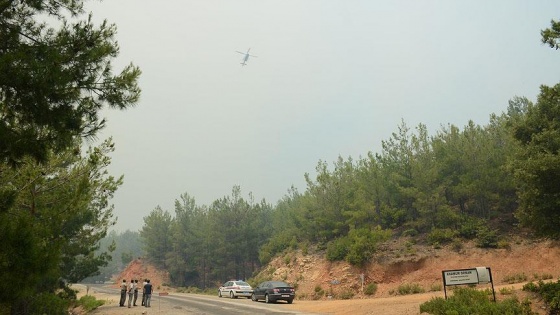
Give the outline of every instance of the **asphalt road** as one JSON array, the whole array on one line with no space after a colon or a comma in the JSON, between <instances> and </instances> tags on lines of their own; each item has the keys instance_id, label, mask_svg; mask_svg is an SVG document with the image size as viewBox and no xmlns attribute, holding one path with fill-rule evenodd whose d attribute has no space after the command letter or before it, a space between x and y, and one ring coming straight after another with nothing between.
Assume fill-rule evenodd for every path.
<instances>
[{"instance_id":1,"label":"asphalt road","mask_svg":"<svg viewBox=\"0 0 560 315\"><path fill-rule=\"evenodd\" d=\"M183 314L214 315L221 315L225 314L232 315L246 315L250 314L277 315L313 315L313 313L304 313L285 309L289 304L281 302L268 304L261 301L255 302L250 299L244 298L232 299L223 297L193 294L175 293L160 296L157 291L152 297L150 313L164 313L168 314L171 311ZM91 290L102 293L114 295L117 300L119 295L119 290L117 289L101 285L89 285Z\"/></svg>"}]
</instances>

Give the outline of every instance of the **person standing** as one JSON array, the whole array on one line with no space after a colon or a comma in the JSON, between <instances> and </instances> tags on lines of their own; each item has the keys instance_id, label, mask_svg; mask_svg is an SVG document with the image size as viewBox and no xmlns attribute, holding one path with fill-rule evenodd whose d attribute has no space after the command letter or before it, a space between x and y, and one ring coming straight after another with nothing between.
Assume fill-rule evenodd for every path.
<instances>
[{"instance_id":1,"label":"person standing","mask_svg":"<svg viewBox=\"0 0 560 315\"><path fill-rule=\"evenodd\" d=\"M138 281L136 278L134 281L134 288L133 286L134 293L133 306L137 306L136 303L138 296Z\"/></svg>"},{"instance_id":2,"label":"person standing","mask_svg":"<svg viewBox=\"0 0 560 315\"><path fill-rule=\"evenodd\" d=\"M142 285L142 300L141 305L144 306L145 306L145 292L144 288L147 283L147 279L144 279L144 281Z\"/></svg>"},{"instance_id":3,"label":"person standing","mask_svg":"<svg viewBox=\"0 0 560 315\"><path fill-rule=\"evenodd\" d=\"M123 279L123 280L120 287L121 289L121 293L119 305L120 307L124 307L124 306L126 299L127 284L125 279Z\"/></svg>"},{"instance_id":4,"label":"person standing","mask_svg":"<svg viewBox=\"0 0 560 315\"><path fill-rule=\"evenodd\" d=\"M145 307L150 307L150 304L152 292L152 283L151 285L149 278L148 280L147 278L146 283L144 286L145 302Z\"/></svg>"},{"instance_id":5,"label":"person standing","mask_svg":"<svg viewBox=\"0 0 560 315\"><path fill-rule=\"evenodd\" d=\"M134 281L132 278L128 288L128 308L131 308L133 296L134 291L133 290L134 285Z\"/></svg>"}]
</instances>

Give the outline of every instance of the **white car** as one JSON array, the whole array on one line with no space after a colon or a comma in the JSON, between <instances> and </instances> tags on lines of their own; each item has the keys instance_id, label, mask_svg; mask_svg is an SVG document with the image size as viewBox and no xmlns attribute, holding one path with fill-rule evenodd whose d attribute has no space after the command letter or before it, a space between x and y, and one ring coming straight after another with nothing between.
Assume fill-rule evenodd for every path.
<instances>
[{"instance_id":1,"label":"white car","mask_svg":"<svg viewBox=\"0 0 560 315\"><path fill-rule=\"evenodd\" d=\"M250 284L244 281L239 280L235 281L229 281L223 284L218 290L218 296L221 297L228 296L233 299L233 298L237 298L240 296L250 298L253 293L253 289Z\"/></svg>"}]
</instances>

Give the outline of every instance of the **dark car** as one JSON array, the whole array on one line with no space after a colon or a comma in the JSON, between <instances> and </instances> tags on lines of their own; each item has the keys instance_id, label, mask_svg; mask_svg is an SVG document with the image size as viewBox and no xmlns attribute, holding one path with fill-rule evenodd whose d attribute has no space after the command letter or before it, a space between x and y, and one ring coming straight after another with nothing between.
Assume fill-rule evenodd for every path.
<instances>
[{"instance_id":1,"label":"dark car","mask_svg":"<svg viewBox=\"0 0 560 315\"><path fill-rule=\"evenodd\" d=\"M283 300L290 304L292 303L295 297L295 289L287 283L280 281L265 281L257 286L253 291L251 298L254 301L263 300L267 303L274 303L279 300Z\"/></svg>"}]
</instances>

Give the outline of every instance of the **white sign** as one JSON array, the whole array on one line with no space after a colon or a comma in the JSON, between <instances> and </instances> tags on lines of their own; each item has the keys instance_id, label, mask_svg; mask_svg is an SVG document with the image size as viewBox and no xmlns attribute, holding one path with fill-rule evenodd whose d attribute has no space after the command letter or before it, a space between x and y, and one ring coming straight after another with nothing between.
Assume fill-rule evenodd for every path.
<instances>
[{"instance_id":1,"label":"white sign","mask_svg":"<svg viewBox=\"0 0 560 315\"><path fill-rule=\"evenodd\" d=\"M446 287L449 286L471 284L492 283L492 290L494 298L494 301L496 301L494 288L492 278L491 271L489 267L477 267L475 268L466 269L450 270L446 270L442 271L442 275L444 284L444 289L446 300L447 298L447 294Z\"/></svg>"},{"instance_id":2,"label":"white sign","mask_svg":"<svg viewBox=\"0 0 560 315\"><path fill-rule=\"evenodd\" d=\"M443 272L444 281L447 286L453 285L472 284L478 284L479 280L477 270L476 268L474 269L449 270Z\"/></svg>"},{"instance_id":3,"label":"white sign","mask_svg":"<svg viewBox=\"0 0 560 315\"><path fill-rule=\"evenodd\" d=\"M489 271L490 270L486 267L476 267L477 271L479 283L490 283L491 281L491 277Z\"/></svg>"}]
</instances>

